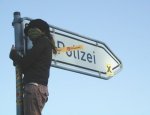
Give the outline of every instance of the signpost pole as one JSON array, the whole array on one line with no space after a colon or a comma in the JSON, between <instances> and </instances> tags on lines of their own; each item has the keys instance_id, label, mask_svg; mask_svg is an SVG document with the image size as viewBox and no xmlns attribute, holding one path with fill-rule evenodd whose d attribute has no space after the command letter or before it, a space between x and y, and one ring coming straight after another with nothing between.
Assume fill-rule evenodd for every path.
<instances>
[{"instance_id":1,"label":"signpost pole","mask_svg":"<svg viewBox=\"0 0 150 115\"><path fill-rule=\"evenodd\" d=\"M23 45L24 47L23 39L21 19L20 12L14 12L14 19L12 24L14 28L15 38L15 47L18 53L23 54ZM17 115L23 115L23 92L22 77L22 73L20 68L19 65L16 65L16 111Z\"/></svg>"}]
</instances>

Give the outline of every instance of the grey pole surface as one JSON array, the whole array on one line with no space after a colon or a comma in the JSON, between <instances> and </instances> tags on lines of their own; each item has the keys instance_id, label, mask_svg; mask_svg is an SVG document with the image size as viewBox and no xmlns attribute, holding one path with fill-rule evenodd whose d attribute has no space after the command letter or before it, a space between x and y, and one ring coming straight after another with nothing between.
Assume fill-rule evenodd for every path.
<instances>
[{"instance_id":1,"label":"grey pole surface","mask_svg":"<svg viewBox=\"0 0 150 115\"><path fill-rule=\"evenodd\" d=\"M22 28L21 19L20 12L14 12L14 19L12 24L14 28L15 38L15 47L18 53L23 54L24 45L23 38L23 33L22 35L23 31ZM23 76L20 68L19 65L16 65L16 111L17 115L23 115L23 91L22 76Z\"/></svg>"}]
</instances>

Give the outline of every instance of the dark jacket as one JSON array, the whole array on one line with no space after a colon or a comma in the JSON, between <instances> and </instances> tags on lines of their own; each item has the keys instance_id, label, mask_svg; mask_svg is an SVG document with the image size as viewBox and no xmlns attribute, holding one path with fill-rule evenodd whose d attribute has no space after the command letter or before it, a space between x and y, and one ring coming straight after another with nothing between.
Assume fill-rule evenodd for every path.
<instances>
[{"instance_id":1,"label":"dark jacket","mask_svg":"<svg viewBox=\"0 0 150 115\"><path fill-rule=\"evenodd\" d=\"M29 50L26 55L22 57L17 54L15 50L14 51L12 50L10 54L10 59L12 54L13 59L15 63L20 65L24 76L23 80L24 84L26 84L30 82L34 82L47 86L48 82L50 66L51 66L52 54L52 50L49 39L44 37L42 38L38 38L35 42L34 40L32 49Z\"/></svg>"}]
</instances>

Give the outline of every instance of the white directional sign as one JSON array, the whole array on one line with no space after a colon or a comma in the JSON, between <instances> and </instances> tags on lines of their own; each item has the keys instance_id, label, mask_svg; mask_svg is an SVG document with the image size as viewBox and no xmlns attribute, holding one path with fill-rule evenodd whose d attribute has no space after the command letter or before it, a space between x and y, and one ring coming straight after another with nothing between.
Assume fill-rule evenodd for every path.
<instances>
[{"instance_id":1,"label":"white directional sign","mask_svg":"<svg viewBox=\"0 0 150 115\"><path fill-rule=\"evenodd\" d=\"M72 71L97 77L105 79L108 79L115 75L115 74L119 72L122 67L121 61L115 56L105 44L99 41L91 39L88 38L74 33L55 28L55 30L52 26L53 30L53 36L55 40L57 48L58 48L58 53L57 55L53 55L53 60L54 60L52 64L55 68L56 67Z\"/></svg>"},{"instance_id":2,"label":"white directional sign","mask_svg":"<svg viewBox=\"0 0 150 115\"><path fill-rule=\"evenodd\" d=\"M53 56L52 66L54 67L63 69L91 76L100 78L104 79L108 79L112 77L120 71L122 67L122 63L121 62L104 43L96 40L91 39L69 31L50 25L51 34L53 35L58 52L58 54Z\"/></svg>"}]
</instances>

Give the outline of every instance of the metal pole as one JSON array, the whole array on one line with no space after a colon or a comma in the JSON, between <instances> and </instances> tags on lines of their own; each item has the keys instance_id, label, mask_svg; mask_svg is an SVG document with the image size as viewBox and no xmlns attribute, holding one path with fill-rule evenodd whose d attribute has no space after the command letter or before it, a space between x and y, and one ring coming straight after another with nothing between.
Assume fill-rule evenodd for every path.
<instances>
[{"instance_id":1,"label":"metal pole","mask_svg":"<svg viewBox=\"0 0 150 115\"><path fill-rule=\"evenodd\" d=\"M23 54L23 48L24 47L23 43L24 45L23 40L23 32L22 28L21 19L20 12L14 12L14 19L12 24L14 28L15 38L15 47L18 53ZM16 111L17 115L23 115L23 91L22 76L23 76L20 68L19 65L16 65Z\"/></svg>"}]
</instances>

